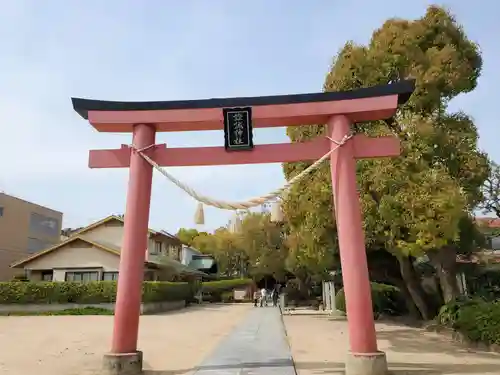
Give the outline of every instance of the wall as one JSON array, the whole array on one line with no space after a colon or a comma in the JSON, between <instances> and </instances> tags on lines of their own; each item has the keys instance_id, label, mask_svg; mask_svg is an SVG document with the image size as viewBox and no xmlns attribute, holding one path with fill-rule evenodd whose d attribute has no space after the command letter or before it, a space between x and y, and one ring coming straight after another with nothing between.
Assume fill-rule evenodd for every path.
<instances>
[{"instance_id":1,"label":"wall","mask_svg":"<svg viewBox=\"0 0 500 375\"><path fill-rule=\"evenodd\" d=\"M184 265L188 266L192 259L193 255L200 255L201 253L197 250L188 246L184 245L182 247L181 263Z\"/></svg>"},{"instance_id":2,"label":"wall","mask_svg":"<svg viewBox=\"0 0 500 375\"><path fill-rule=\"evenodd\" d=\"M148 244L147 261L161 263L163 257L167 256L176 261L180 261L182 249L180 244L165 236L160 234L158 235L152 235L148 240ZM161 247L160 252L157 252L156 242L161 243Z\"/></svg>"},{"instance_id":3,"label":"wall","mask_svg":"<svg viewBox=\"0 0 500 375\"><path fill-rule=\"evenodd\" d=\"M112 220L83 233L83 236L90 239L104 244L109 243L121 249L124 231L123 223L117 220ZM164 235L149 235L147 241L146 260L150 262L161 262L161 258L167 255L171 247L178 248L180 247ZM155 253L155 242L161 242L161 253Z\"/></svg>"},{"instance_id":4,"label":"wall","mask_svg":"<svg viewBox=\"0 0 500 375\"><path fill-rule=\"evenodd\" d=\"M112 220L99 226L87 231L81 234L86 238L88 238L97 242L109 243L121 248L123 239L124 230L123 223L117 220Z\"/></svg>"},{"instance_id":5,"label":"wall","mask_svg":"<svg viewBox=\"0 0 500 375\"><path fill-rule=\"evenodd\" d=\"M500 236L496 236L491 238L491 246L492 250L500 250Z\"/></svg>"},{"instance_id":6,"label":"wall","mask_svg":"<svg viewBox=\"0 0 500 375\"><path fill-rule=\"evenodd\" d=\"M76 240L54 251L34 260L27 264L26 269L34 275L30 279L35 280L40 277L37 271L54 269L53 277L53 281L65 281L65 275L67 271L75 271L77 268L79 272L87 270L92 271L106 272L107 271L114 272L118 271L119 263L119 256L96 248L85 242L80 240Z\"/></svg>"},{"instance_id":7,"label":"wall","mask_svg":"<svg viewBox=\"0 0 500 375\"><path fill-rule=\"evenodd\" d=\"M60 242L60 233L62 224L63 214L57 211L1 193L0 194L0 209L3 213L0 217L0 281L8 281L15 275L23 275L23 269L11 269L9 265L30 255L29 248L35 245L40 246L50 246ZM32 213L40 215L39 218L46 218L50 220L54 223L54 227L48 227L42 226L34 227L30 225L31 217Z\"/></svg>"},{"instance_id":8,"label":"wall","mask_svg":"<svg viewBox=\"0 0 500 375\"><path fill-rule=\"evenodd\" d=\"M155 262L160 263L162 258L162 257L166 255L166 248L165 244L161 241L160 242L162 243L161 248L161 252L157 253L155 253L155 242L159 240L157 240L150 238L148 238L148 243L147 245L148 247L146 251L146 260L150 262Z\"/></svg>"}]
</instances>

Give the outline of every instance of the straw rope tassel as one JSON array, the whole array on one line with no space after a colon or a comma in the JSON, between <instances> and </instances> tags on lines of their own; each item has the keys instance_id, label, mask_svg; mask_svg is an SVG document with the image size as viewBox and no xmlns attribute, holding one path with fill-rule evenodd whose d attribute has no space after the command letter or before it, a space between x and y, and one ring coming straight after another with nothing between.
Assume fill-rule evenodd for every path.
<instances>
[{"instance_id":1,"label":"straw rope tassel","mask_svg":"<svg viewBox=\"0 0 500 375\"><path fill-rule=\"evenodd\" d=\"M194 217L195 224L200 225L201 225L205 224L204 215L204 210L203 203L199 202L198 203L197 208L195 214L195 219Z\"/></svg>"}]
</instances>

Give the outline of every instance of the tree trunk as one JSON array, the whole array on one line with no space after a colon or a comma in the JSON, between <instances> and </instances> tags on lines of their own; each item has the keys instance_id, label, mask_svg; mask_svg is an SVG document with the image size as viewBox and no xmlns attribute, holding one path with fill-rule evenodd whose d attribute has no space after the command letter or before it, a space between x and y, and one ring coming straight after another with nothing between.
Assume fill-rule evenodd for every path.
<instances>
[{"instance_id":1,"label":"tree trunk","mask_svg":"<svg viewBox=\"0 0 500 375\"><path fill-rule=\"evenodd\" d=\"M422 320L422 316L414 301L414 300L407 286L403 281L399 280L396 284L396 285L400 290L405 300L405 303L407 307L410 318L416 321Z\"/></svg>"},{"instance_id":2,"label":"tree trunk","mask_svg":"<svg viewBox=\"0 0 500 375\"><path fill-rule=\"evenodd\" d=\"M407 287L407 289L419 311L421 315L424 320L429 320L432 318L430 309L426 300L426 296L424 291L421 285L420 280L416 274L412 264L410 258L403 256L397 258L400 266L400 271L403 279Z\"/></svg>"},{"instance_id":3,"label":"tree trunk","mask_svg":"<svg viewBox=\"0 0 500 375\"><path fill-rule=\"evenodd\" d=\"M443 296L444 302L447 303L460 296L460 291L457 280L456 273L456 249L453 247L444 247L428 253L428 255L431 265L435 268Z\"/></svg>"},{"instance_id":4,"label":"tree trunk","mask_svg":"<svg viewBox=\"0 0 500 375\"><path fill-rule=\"evenodd\" d=\"M395 286L399 289L405 301L406 306L410 317L415 320L421 320L422 318L421 314L414 301L409 291L407 286L401 277L396 278L389 275L386 272L372 269L370 269L370 279L380 283L390 283ZM397 274L400 274L399 269Z\"/></svg>"},{"instance_id":5,"label":"tree trunk","mask_svg":"<svg viewBox=\"0 0 500 375\"><path fill-rule=\"evenodd\" d=\"M399 263L396 257L386 250L381 251L373 251L368 253L368 263L370 275L370 280L381 283L389 283L399 288L406 305L410 318L417 321L422 319L422 317L419 310L415 304L413 299L401 275Z\"/></svg>"}]
</instances>

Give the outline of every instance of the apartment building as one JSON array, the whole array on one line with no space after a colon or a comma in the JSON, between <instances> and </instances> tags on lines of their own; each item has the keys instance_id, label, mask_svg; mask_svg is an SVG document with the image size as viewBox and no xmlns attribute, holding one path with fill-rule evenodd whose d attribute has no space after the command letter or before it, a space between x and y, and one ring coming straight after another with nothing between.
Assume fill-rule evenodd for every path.
<instances>
[{"instance_id":1,"label":"apartment building","mask_svg":"<svg viewBox=\"0 0 500 375\"><path fill-rule=\"evenodd\" d=\"M4 193L0 193L0 281L7 281L16 275L23 274L22 270L10 268L11 264L24 258L36 252L52 246L60 242L60 238L63 215L62 213L24 200Z\"/></svg>"}]
</instances>

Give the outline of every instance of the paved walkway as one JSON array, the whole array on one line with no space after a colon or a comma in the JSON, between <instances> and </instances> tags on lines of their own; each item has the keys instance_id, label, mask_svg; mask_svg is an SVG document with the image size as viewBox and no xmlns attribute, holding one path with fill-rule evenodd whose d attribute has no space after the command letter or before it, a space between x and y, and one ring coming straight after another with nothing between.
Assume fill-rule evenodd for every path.
<instances>
[{"instance_id":1,"label":"paved walkway","mask_svg":"<svg viewBox=\"0 0 500 375\"><path fill-rule=\"evenodd\" d=\"M234 330L225 338L221 341L216 349L209 357L205 359L195 372L196 375L265 375L296 375L281 316L278 308L270 307L262 308L258 307L252 309Z\"/></svg>"},{"instance_id":2,"label":"paved walkway","mask_svg":"<svg viewBox=\"0 0 500 375\"><path fill-rule=\"evenodd\" d=\"M441 335L416 328L386 322L377 324L377 334L379 349L386 353L391 375L496 375L500 374L500 354L468 350L452 342ZM344 373L345 358L348 348L347 322L343 320L335 320L328 316L284 315L284 321L298 375L339 375Z\"/></svg>"}]
</instances>

